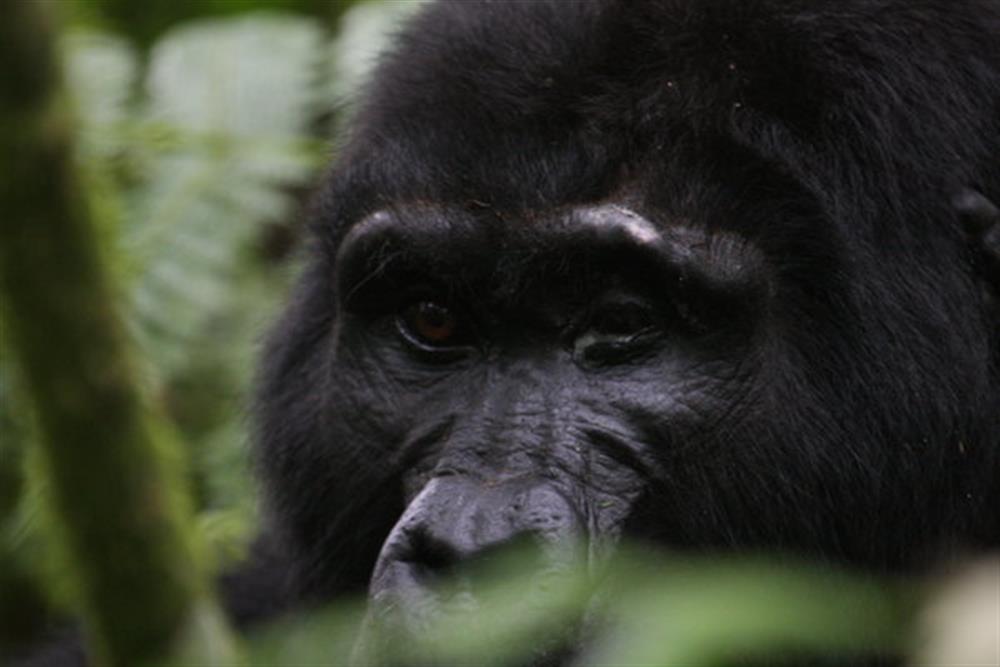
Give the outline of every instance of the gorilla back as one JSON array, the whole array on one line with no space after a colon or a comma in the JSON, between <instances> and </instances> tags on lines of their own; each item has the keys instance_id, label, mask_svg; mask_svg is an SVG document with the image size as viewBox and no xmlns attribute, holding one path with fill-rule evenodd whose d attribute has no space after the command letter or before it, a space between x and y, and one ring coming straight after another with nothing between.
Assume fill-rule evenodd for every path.
<instances>
[{"instance_id":1,"label":"gorilla back","mask_svg":"<svg viewBox=\"0 0 1000 667\"><path fill-rule=\"evenodd\" d=\"M435 571L520 539L537 544L546 566L557 566L571 541L596 560L629 537L675 550L795 553L879 572L913 571L947 556L998 546L1000 529L1000 325L1000 109L1000 10L995 0L609 0L461 1L431 4L408 27L374 74L316 207L308 266L266 352L259 395L257 452L276 532L292 552L301 589L320 599L369 585L372 596L416 616L426 611L425 580Z\"/></svg>"}]
</instances>

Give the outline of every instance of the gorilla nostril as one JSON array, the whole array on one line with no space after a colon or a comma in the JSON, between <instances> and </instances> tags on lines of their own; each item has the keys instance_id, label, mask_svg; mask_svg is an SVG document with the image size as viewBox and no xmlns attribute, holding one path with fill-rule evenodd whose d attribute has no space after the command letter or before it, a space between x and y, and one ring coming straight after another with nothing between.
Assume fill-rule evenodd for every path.
<instances>
[{"instance_id":1,"label":"gorilla nostril","mask_svg":"<svg viewBox=\"0 0 1000 667\"><path fill-rule=\"evenodd\" d=\"M447 580L462 581L464 586L476 588L479 581L490 576L497 568L507 562L508 556L515 555L518 566L528 569L542 568L544 558L542 544L545 540L542 532L532 530L512 534L504 539L482 544L459 546L464 540L451 541L436 536L432 530L417 529L408 532L406 547L400 551L395 560L406 568L413 580L421 585L432 586Z\"/></svg>"},{"instance_id":2,"label":"gorilla nostril","mask_svg":"<svg viewBox=\"0 0 1000 667\"><path fill-rule=\"evenodd\" d=\"M408 548L400 555L399 560L417 569L426 576L436 578L453 574L462 557L458 550L446 541L438 538L425 529L416 529L409 533Z\"/></svg>"}]
</instances>

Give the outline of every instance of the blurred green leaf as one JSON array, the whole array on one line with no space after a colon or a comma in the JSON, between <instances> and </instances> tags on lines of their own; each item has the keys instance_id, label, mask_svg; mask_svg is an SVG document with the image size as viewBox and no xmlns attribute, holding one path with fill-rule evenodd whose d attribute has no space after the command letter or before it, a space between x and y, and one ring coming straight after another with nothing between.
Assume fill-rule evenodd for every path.
<instances>
[{"instance_id":1,"label":"blurred green leaf","mask_svg":"<svg viewBox=\"0 0 1000 667\"><path fill-rule=\"evenodd\" d=\"M142 3L131 0L78 0L62 4L74 24L109 28L127 35L145 45L151 43L172 27L183 22L214 16L233 16L245 13L264 10L294 12L307 15L329 25L333 25L341 13L354 4L357 0L146 0Z\"/></svg>"},{"instance_id":2,"label":"blurred green leaf","mask_svg":"<svg viewBox=\"0 0 1000 667\"><path fill-rule=\"evenodd\" d=\"M242 259L266 223L286 220L297 205L288 188L307 182L326 156L322 143L309 138L309 126L319 107L316 82L321 73L323 31L307 19L274 15L259 15L228 21L206 21L171 32L153 48L147 81L148 99L144 121L151 127L162 127L180 142L152 155L144 185L132 193L129 219L134 221L123 239L140 273L133 302L145 345L163 367L180 365L204 334L209 321L238 301L233 292L246 286L238 282Z\"/></svg>"},{"instance_id":3,"label":"blurred green leaf","mask_svg":"<svg viewBox=\"0 0 1000 667\"><path fill-rule=\"evenodd\" d=\"M831 569L779 559L679 559L628 548L599 569L582 562L563 571L537 571L529 554L514 551L496 558L473 576L460 572L434 590L447 609L414 634L375 635L362 600L340 603L329 610L274 626L255 640L251 647L252 664L344 664L352 655L366 665L517 665L548 655L561 655L566 646L584 645L584 652L570 659L572 665L634 665L698 667L740 663L749 658L772 659L779 655L850 655L865 652L903 654L917 597L903 584L866 578ZM358 653L355 644L363 635L375 648Z\"/></svg>"},{"instance_id":4,"label":"blurred green leaf","mask_svg":"<svg viewBox=\"0 0 1000 667\"><path fill-rule=\"evenodd\" d=\"M139 68L137 54L127 41L121 37L87 31L74 31L63 40L63 47L66 52L67 82L77 107L78 122L87 130L80 134L80 139L88 143L82 149L84 153L103 157L122 149L127 137L120 126L134 115L132 106Z\"/></svg>"}]
</instances>

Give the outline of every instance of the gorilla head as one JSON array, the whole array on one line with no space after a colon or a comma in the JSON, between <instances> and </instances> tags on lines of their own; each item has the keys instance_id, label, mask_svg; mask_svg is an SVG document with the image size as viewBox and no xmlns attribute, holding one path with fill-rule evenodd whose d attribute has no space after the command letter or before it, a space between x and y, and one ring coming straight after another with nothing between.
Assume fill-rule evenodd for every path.
<instances>
[{"instance_id":1,"label":"gorilla head","mask_svg":"<svg viewBox=\"0 0 1000 667\"><path fill-rule=\"evenodd\" d=\"M432 4L411 24L377 70L316 209L309 265L267 351L259 400L259 461L270 495L273 525L293 552L302 587L319 598L371 584L372 595L422 607L430 574L518 539L537 544L545 568L568 559L566 544L583 544L586 558L601 558L624 536L677 550L794 552L877 571L907 571L950 552L996 544L1000 375L997 297L1000 235L1000 93L1000 13L994 0L718 0L462 2Z\"/></svg>"}]
</instances>

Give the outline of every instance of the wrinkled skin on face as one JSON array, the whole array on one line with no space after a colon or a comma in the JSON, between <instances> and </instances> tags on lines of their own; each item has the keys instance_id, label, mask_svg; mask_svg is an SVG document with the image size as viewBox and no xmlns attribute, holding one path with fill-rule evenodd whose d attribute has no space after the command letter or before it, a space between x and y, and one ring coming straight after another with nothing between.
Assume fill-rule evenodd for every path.
<instances>
[{"instance_id":1,"label":"wrinkled skin on face","mask_svg":"<svg viewBox=\"0 0 1000 667\"><path fill-rule=\"evenodd\" d=\"M488 231L477 216L450 210L420 210L422 224L415 226L406 218L380 211L354 229L339 250L338 262L351 319L343 323L344 349L359 350L347 363L362 373L373 392L350 411L372 413L372 394L379 399L375 414L392 415L405 439L398 455L411 460L401 478L405 510L386 539L376 564L371 587L374 600L405 610L411 604L425 613L434 607L434 595L425 589L435 574L519 540L540 546L546 567L567 563L569 545L583 544L594 559L618 539L652 482L665 479L665 459L680 459L682 444L707 438L704 423L753 390L744 337L753 337L753 323L746 310L766 287L758 257L741 241L721 235L711 240L696 230L676 228L662 234L636 212L618 205L573 208L536 222L523 234ZM503 263L518 268L509 277Z\"/></svg>"},{"instance_id":2,"label":"wrinkled skin on face","mask_svg":"<svg viewBox=\"0 0 1000 667\"><path fill-rule=\"evenodd\" d=\"M309 265L265 356L258 410L260 467L268 488L274 530L292 553L301 590L318 600L367 586L375 610L414 633L443 610L433 586L439 575L514 542L535 545L540 572L581 560L598 565L624 537L681 551L794 553L880 572L910 572L950 555L997 546L1000 415L997 202L1000 197L1000 13L987 0L937 1L838 2L539 2L528 3L441 3L421 13L377 71L317 206Z\"/></svg>"}]
</instances>

